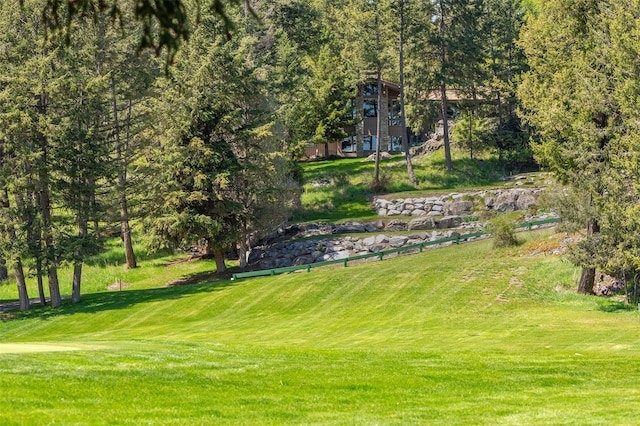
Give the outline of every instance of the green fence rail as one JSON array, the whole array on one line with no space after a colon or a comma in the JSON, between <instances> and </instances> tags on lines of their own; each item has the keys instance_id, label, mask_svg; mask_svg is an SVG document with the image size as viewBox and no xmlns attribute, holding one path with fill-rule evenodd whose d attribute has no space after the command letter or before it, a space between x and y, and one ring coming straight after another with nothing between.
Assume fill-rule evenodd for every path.
<instances>
[{"instance_id":1,"label":"green fence rail","mask_svg":"<svg viewBox=\"0 0 640 426\"><path fill-rule=\"evenodd\" d=\"M490 234L480 231L478 232L453 236L445 238L397 248L340 259L331 260L308 264L247 272L232 274L232 280L263 276L272 276L280 274L305 270L309 272L314 268L342 264L347 267L349 262L377 257L379 260L383 260L385 256L398 253L411 251L422 252L425 247L451 242L459 243L468 239ZM532 227L561 222L559 218L551 218L538 221L525 222L516 228L524 228L530 231L534 228Z\"/></svg>"}]
</instances>

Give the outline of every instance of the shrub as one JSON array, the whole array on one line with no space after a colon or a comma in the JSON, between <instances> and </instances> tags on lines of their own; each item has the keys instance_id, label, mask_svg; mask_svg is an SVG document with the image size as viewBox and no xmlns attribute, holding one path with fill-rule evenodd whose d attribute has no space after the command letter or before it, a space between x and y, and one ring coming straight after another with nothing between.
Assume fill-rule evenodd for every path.
<instances>
[{"instance_id":1,"label":"shrub","mask_svg":"<svg viewBox=\"0 0 640 426\"><path fill-rule=\"evenodd\" d=\"M388 174L381 171L379 175L378 181L376 184L372 175L368 185L370 191L377 194L385 192L391 182L391 176Z\"/></svg>"},{"instance_id":2,"label":"shrub","mask_svg":"<svg viewBox=\"0 0 640 426\"><path fill-rule=\"evenodd\" d=\"M515 221L509 218L505 215L498 215L489 222L488 230L494 236L493 245L495 248L516 246L520 244L515 231Z\"/></svg>"}]
</instances>

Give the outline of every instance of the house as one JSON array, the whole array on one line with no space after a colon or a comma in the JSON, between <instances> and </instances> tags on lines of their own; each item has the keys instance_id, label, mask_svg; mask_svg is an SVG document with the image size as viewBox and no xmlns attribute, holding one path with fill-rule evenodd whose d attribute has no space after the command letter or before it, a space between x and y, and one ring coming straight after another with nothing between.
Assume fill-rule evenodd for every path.
<instances>
[{"instance_id":1,"label":"house","mask_svg":"<svg viewBox=\"0 0 640 426\"><path fill-rule=\"evenodd\" d=\"M377 79L369 78L358 85L358 96L352 100L353 110L356 125L344 129L349 136L341 141L332 141L327 144L312 144L305 148L305 158L342 157L367 157L376 151L377 140L377 117L379 112L383 118L381 125L381 151L393 154L403 153L400 99L400 85L382 79L382 106L378 106ZM455 119L461 110L468 107L475 100L467 94L459 90L449 88L447 92L448 106L447 116L449 121ZM439 112L439 107L433 107L434 114L427 122L425 133L437 132L442 123ZM424 96L424 102L440 104L441 94L439 90L434 89ZM423 142L420 137L412 134L409 128L409 146L416 146ZM477 94L476 99L481 102L487 103L486 97L481 94Z\"/></svg>"},{"instance_id":2,"label":"house","mask_svg":"<svg viewBox=\"0 0 640 426\"><path fill-rule=\"evenodd\" d=\"M401 111L399 98L400 92L399 85L382 79L382 103L378 106L378 91L377 80L372 78L366 80L358 85L358 96L352 101L353 107L353 113L356 120L356 125L345 128L346 133L350 135L341 141L329 142L328 147L323 144L308 145L304 153L307 158L322 157L327 155L342 157L365 157L375 152L377 143L377 120L378 114L382 114L381 137L381 143L380 150L392 153L403 153L402 142ZM416 139L409 135L411 140Z\"/></svg>"}]
</instances>

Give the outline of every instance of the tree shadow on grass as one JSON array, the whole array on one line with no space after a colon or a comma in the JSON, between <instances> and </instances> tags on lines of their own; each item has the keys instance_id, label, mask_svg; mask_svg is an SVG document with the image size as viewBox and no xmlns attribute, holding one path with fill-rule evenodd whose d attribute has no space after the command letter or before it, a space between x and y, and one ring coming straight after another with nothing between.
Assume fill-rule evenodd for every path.
<instances>
[{"instance_id":1,"label":"tree shadow on grass","mask_svg":"<svg viewBox=\"0 0 640 426\"><path fill-rule=\"evenodd\" d=\"M95 254L84 259L84 264L91 266L105 267L110 266L120 266L125 264L126 260L123 247L122 250L119 244L118 246L107 240L107 243ZM157 260L172 255L172 253L168 250L162 250L154 252L149 252L145 250L136 249L135 252L136 259L138 262L150 260ZM118 237L117 241L121 241Z\"/></svg>"},{"instance_id":2,"label":"tree shadow on grass","mask_svg":"<svg viewBox=\"0 0 640 426\"><path fill-rule=\"evenodd\" d=\"M48 306L44 307L36 307L24 312L12 312L9 320L29 319L34 318L45 320L56 317L71 315L79 313L95 313L128 308L135 305L165 300L175 300L197 294L219 292L238 284L225 278L213 278L196 284L182 285L176 285L168 287L140 290L130 290L88 294L83 295L80 303L72 304L68 298L64 298L62 306L54 309Z\"/></svg>"},{"instance_id":3,"label":"tree shadow on grass","mask_svg":"<svg viewBox=\"0 0 640 426\"><path fill-rule=\"evenodd\" d=\"M598 307L600 311L606 312L631 311L635 310L634 306L626 303L607 299L598 302Z\"/></svg>"}]
</instances>

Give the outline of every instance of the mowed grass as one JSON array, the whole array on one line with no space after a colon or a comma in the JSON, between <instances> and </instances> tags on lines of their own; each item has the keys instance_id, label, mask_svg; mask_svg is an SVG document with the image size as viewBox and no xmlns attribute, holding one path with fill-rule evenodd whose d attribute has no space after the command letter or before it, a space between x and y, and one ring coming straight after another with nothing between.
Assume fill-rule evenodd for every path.
<instances>
[{"instance_id":1,"label":"mowed grass","mask_svg":"<svg viewBox=\"0 0 640 426\"><path fill-rule=\"evenodd\" d=\"M576 295L573 290L579 271L555 257L528 257L527 245L545 244L533 241L518 250L494 251L489 240L376 262L257 279L86 295L82 304L32 312L0 324L1 343L49 345L76 349L68 352L18 352L0 349L0 424L587 424L636 424L640 414L640 342L638 313L614 301ZM538 232L537 238L548 239L548 234Z\"/></svg>"},{"instance_id":2,"label":"mowed grass","mask_svg":"<svg viewBox=\"0 0 640 426\"><path fill-rule=\"evenodd\" d=\"M216 269L214 260L205 260L191 261L190 254L151 254L142 249L137 250L137 260L139 268L127 270L124 266L125 258L124 251L120 238L115 238L104 241L104 250L99 254L88 259L83 266L82 289L83 294L107 291L111 285L111 291L119 291L121 282L123 288L143 289L160 287L176 280ZM60 290L63 295L70 295L72 290L73 267L67 264L62 266L58 271ZM14 279L0 283L0 301L14 301L18 299L17 288ZM27 276L27 287L30 298L38 298L37 280L34 274ZM49 294L46 277L44 277L45 294ZM235 266L234 262L228 262L228 266ZM26 273L33 272L26 268Z\"/></svg>"},{"instance_id":3,"label":"mowed grass","mask_svg":"<svg viewBox=\"0 0 640 426\"><path fill-rule=\"evenodd\" d=\"M361 158L346 158L325 161L302 163L305 181L301 198L302 209L295 213L294 222L314 221L367 220L377 218L367 198L374 194L371 188L374 172L374 162L366 162ZM394 155L391 159L381 161L380 168L381 181L386 184L380 195L391 194L400 198L435 192L457 191L496 187L504 187L505 183L499 179L510 173L505 166L494 157L489 155L479 160L468 158L468 154L456 149L452 149L454 172L446 172L444 154L441 150L426 156L412 158L413 170L419 182L417 188L411 184L408 177L404 155ZM330 181L329 185L316 185L322 181Z\"/></svg>"}]
</instances>

